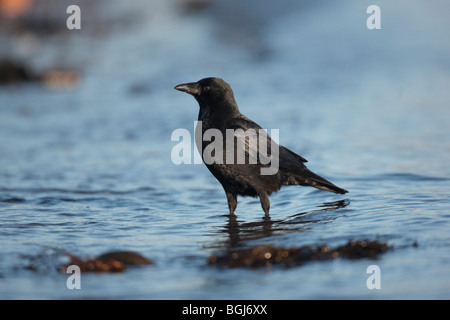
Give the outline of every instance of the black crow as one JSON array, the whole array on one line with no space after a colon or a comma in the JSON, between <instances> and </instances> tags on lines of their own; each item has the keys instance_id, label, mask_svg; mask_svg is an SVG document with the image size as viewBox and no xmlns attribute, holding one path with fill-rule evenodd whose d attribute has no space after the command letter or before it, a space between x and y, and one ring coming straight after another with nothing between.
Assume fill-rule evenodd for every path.
<instances>
[{"instance_id":1,"label":"black crow","mask_svg":"<svg viewBox=\"0 0 450 320\"><path fill-rule=\"evenodd\" d=\"M257 124L240 113L230 85L220 78L205 78L197 82L188 83L177 85L174 89L191 94L197 101L200 107L198 119L202 134L202 141L196 140L197 147L207 167L222 185L227 197L230 214L234 214L237 204L237 195L259 197L264 213L268 216L270 207L269 194L277 191L284 185L294 185L311 186L319 189L345 195L348 191L338 187L307 169L304 164L307 160L288 149L275 143L265 131ZM244 154L244 161L239 161L239 154ZM210 129L210 133L205 140L205 133ZM207 146L214 143L216 147Z\"/></svg>"}]
</instances>

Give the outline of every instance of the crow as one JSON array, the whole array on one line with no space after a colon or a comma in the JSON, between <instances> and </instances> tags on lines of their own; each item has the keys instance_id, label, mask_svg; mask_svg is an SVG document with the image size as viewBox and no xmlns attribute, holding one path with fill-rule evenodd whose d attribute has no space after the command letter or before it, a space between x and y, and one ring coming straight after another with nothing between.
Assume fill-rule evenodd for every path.
<instances>
[{"instance_id":1,"label":"crow","mask_svg":"<svg viewBox=\"0 0 450 320\"><path fill-rule=\"evenodd\" d=\"M274 142L268 134L257 124L240 113L231 86L221 78L208 77L195 82L177 85L174 89L190 94L196 99L199 105L198 125L201 125L202 141L196 140L197 147L207 168L221 184L226 194L230 215L234 215L237 204L237 195L244 196L259 197L265 216L269 216L270 203L269 196L280 189L284 185L294 185L311 186L323 190L339 194L344 194L348 191L338 187L309 170L304 164L307 160L290 150ZM210 128L221 135L215 135L214 139L222 139L222 141L209 141L203 136ZM262 169L269 169L269 159L278 161L278 167L270 173L263 174ZM214 142L218 142L222 148L209 148L210 158L206 159L205 149ZM229 129L233 134L233 144L226 140ZM245 162L236 160L236 155L240 153L245 155ZM259 144L251 143L252 139L257 142L266 142L264 151ZM210 161L212 157L219 161Z\"/></svg>"}]
</instances>

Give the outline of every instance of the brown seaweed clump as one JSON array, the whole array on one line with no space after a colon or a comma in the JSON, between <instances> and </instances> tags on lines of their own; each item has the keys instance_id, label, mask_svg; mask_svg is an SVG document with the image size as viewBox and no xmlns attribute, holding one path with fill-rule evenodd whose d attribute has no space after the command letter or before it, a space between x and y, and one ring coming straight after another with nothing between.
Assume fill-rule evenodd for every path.
<instances>
[{"instance_id":1,"label":"brown seaweed clump","mask_svg":"<svg viewBox=\"0 0 450 320\"><path fill-rule=\"evenodd\" d=\"M270 245L259 245L252 248L228 252L222 256L214 255L210 256L209 260L209 264L213 266L242 267L246 267L255 268L276 265L281 265L287 267L297 266L310 261L325 260L331 260L340 257L350 259L371 258L375 258L380 254L386 252L388 248L387 244L376 240L372 241L360 240L355 241L350 241L346 244L333 249L326 245L321 245L316 247L306 246L289 248L277 247Z\"/></svg>"},{"instance_id":2,"label":"brown seaweed clump","mask_svg":"<svg viewBox=\"0 0 450 320\"><path fill-rule=\"evenodd\" d=\"M59 271L66 274L67 267L71 265L77 265L80 269L81 272L121 272L125 270L127 266L148 265L153 264L153 261L148 259L137 253L129 251L117 251L113 252L106 253L92 259L83 259L69 254L70 260L68 264L59 267Z\"/></svg>"}]
</instances>

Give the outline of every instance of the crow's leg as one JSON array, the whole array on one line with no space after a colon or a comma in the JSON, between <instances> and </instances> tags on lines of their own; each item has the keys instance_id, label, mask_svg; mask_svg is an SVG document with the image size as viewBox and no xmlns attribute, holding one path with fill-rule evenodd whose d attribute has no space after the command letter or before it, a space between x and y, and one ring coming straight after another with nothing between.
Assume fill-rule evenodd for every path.
<instances>
[{"instance_id":1,"label":"crow's leg","mask_svg":"<svg viewBox=\"0 0 450 320\"><path fill-rule=\"evenodd\" d=\"M258 192L258 195L260 199L261 205L265 213L266 217L269 217L270 203L269 197L267 193L268 192Z\"/></svg>"},{"instance_id":2,"label":"crow's leg","mask_svg":"<svg viewBox=\"0 0 450 320\"><path fill-rule=\"evenodd\" d=\"M237 206L237 199L236 194L230 193L232 192L225 191L226 193L230 215L233 215L235 210Z\"/></svg>"}]
</instances>

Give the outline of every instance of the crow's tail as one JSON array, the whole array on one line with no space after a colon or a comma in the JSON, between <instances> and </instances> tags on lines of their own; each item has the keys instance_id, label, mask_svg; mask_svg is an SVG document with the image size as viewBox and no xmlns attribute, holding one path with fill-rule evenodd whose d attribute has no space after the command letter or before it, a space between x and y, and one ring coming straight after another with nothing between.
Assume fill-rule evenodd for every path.
<instances>
[{"instance_id":1,"label":"crow's tail","mask_svg":"<svg viewBox=\"0 0 450 320\"><path fill-rule=\"evenodd\" d=\"M332 183L309 170L305 168L302 174L294 174L290 175L287 179L286 184L291 185L296 185L311 186L323 190L339 194L344 194L349 192L344 189L338 187Z\"/></svg>"}]
</instances>

